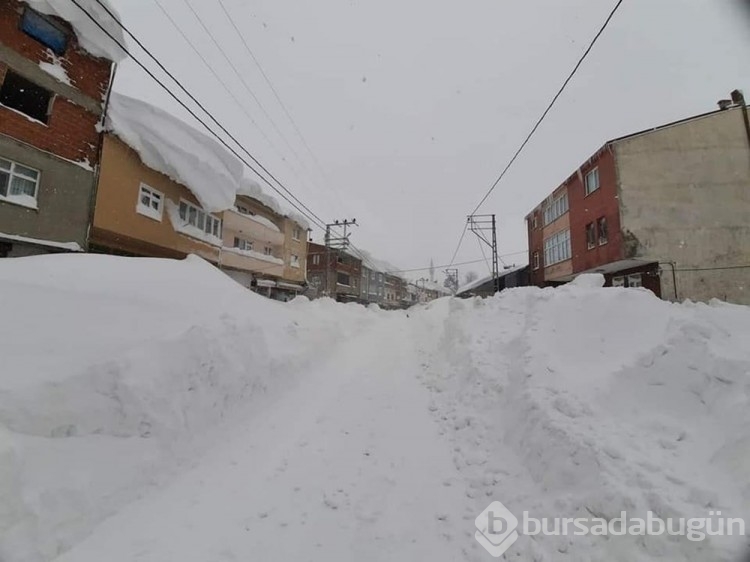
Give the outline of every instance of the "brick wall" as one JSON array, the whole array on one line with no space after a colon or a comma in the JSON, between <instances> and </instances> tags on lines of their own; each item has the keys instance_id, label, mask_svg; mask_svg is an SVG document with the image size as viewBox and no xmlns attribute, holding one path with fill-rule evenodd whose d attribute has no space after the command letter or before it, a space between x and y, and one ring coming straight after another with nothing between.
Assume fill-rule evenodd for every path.
<instances>
[{"instance_id":1,"label":"brick wall","mask_svg":"<svg viewBox=\"0 0 750 562\"><path fill-rule=\"evenodd\" d=\"M543 225L543 217L540 206L528 215L527 220L528 243L529 253L529 281L531 285L544 286L544 262ZM534 253L538 251L539 259L539 268L534 270ZM534 217L536 217L536 228L534 228Z\"/></svg>"},{"instance_id":2,"label":"brick wall","mask_svg":"<svg viewBox=\"0 0 750 562\"><path fill-rule=\"evenodd\" d=\"M69 100L61 91L66 91L62 84L58 91L53 92L49 120L47 124L34 121L10 109L0 106L0 132L21 141L69 160L96 163L99 136L95 128L98 118L96 114ZM111 61L94 57L79 48L72 30L66 53L59 60L67 72L72 86L98 105L104 96L109 82ZM43 70L36 68L39 62L50 60L50 50L20 30L20 20L24 5L16 0L2 0L0 4L0 42L5 47L20 54L32 63L31 69L43 75ZM9 69L8 63L0 60L0 85ZM36 82L35 77L13 68L27 79ZM70 25L58 20L69 30Z\"/></svg>"},{"instance_id":3,"label":"brick wall","mask_svg":"<svg viewBox=\"0 0 750 562\"><path fill-rule=\"evenodd\" d=\"M70 39L66 53L58 59L65 69L71 81L71 85L86 95L96 100L102 100L109 82L111 65L110 61L92 56L80 48L70 25L62 20L56 19L60 24L70 31ZM25 4L17 0L1 0L0 5L0 41L4 44L35 63L51 61L48 48L20 30L20 20Z\"/></svg>"},{"instance_id":4,"label":"brick wall","mask_svg":"<svg viewBox=\"0 0 750 562\"><path fill-rule=\"evenodd\" d=\"M573 269L574 273L588 270L623 258L616 166L614 156L609 147L605 146L585 164L569 180L568 191ZM608 226L608 242L602 246L598 244L592 249L588 248L586 236L586 225L596 221L601 217L606 217ZM598 167L600 184L600 188L586 197L584 185L586 173Z\"/></svg>"}]
</instances>

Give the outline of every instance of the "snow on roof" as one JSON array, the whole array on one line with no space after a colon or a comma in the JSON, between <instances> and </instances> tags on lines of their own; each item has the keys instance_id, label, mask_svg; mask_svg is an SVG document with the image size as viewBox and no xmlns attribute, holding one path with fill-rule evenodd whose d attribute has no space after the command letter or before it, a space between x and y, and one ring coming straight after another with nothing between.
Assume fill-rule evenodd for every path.
<instances>
[{"instance_id":1,"label":"snow on roof","mask_svg":"<svg viewBox=\"0 0 750 562\"><path fill-rule=\"evenodd\" d=\"M286 209L280 205L277 199L265 193L257 181L245 175L240 182L238 195L244 195L260 202L277 213L287 217L299 224L302 228L306 229L310 228L308 220L300 214Z\"/></svg>"},{"instance_id":2,"label":"snow on roof","mask_svg":"<svg viewBox=\"0 0 750 562\"><path fill-rule=\"evenodd\" d=\"M470 283L461 286L457 292L459 294L475 289L480 286L492 280L494 276L491 275L475 280ZM504 270L499 273L498 277L501 278L507 275L520 270L527 266L525 265L521 265L517 266L514 266Z\"/></svg>"},{"instance_id":3,"label":"snow on roof","mask_svg":"<svg viewBox=\"0 0 750 562\"><path fill-rule=\"evenodd\" d=\"M82 48L94 56L106 58L114 62L120 62L126 58L126 53L110 38L73 2L58 0L22 0L35 10L41 13L58 17L70 23ZM121 26L107 12L99 3L100 2L120 20L119 16L107 0L78 0L82 7L114 37L122 44L126 44Z\"/></svg>"},{"instance_id":4,"label":"snow on roof","mask_svg":"<svg viewBox=\"0 0 750 562\"><path fill-rule=\"evenodd\" d=\"M212 213L234 208L237 195L244 195L258 201L280 215L288 217L305 229L309 228L309 223L302 215L289 211L280 205L276 199L264 192L258 182L248 176L244 164L217 141L178 118L159 108L140 100L112 92L107 118L107 128L138 153L145 165L164 174L187 187L199 201L202 207Z\"/></svg>"},{"instance_id":5,"label":"snow on roof","mask_svg":"<svg viewBox=\"0 0 750 562\"><path fill-rule=\"evenodd\" d=\"M113 92L110 102L107 119L107 127L136 151L146 165L185 185L196 197L205 209L212 212L225 210L233 207L243 176L243 164L222 147L218 142L201 133L180 119L148 103Z\"/></svg>"}]
</instances>

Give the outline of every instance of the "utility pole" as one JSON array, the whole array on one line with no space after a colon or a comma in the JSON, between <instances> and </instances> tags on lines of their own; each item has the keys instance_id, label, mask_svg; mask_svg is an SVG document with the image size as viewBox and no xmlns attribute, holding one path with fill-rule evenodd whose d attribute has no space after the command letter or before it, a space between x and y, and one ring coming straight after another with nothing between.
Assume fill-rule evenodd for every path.
<instances>
[{"instance_id":1,"label":"utility pole","mask_svg":"<svg viewBox=\"0 0 750 562\"><path fill-rule=\"evenodd\" d=\"M351 226L359 226L355 219L336 220L332 223L326 224L325 240L326 254L326 292L327 296L331 296L330 284L331 254L331 250L344 251L350 246L348 228ZM336 283L334 281L333 286L333 293L335 294Z\"/></svg>"},{"instance_id":2,"label":"utility pole","mask_svg":"<svg viewBox=\"0 0 750 562\"><path fill-rule=\"evenodd\" d=\"M445 270L445 272L447 279L447 286L452 289L454 294L456 294L458 290L459 282L458 283L459 277L459 272L458 268L450 268Z\"/></svg>"},{"instance_id":3,"label":"utility pole","mask_svg":"<svg viewBox=\"0 0 750 562\"><path fill-rule=\"evenodd\" d=\"M491 248L492 256L492 274L494 281L494 286L495 292L499 292L500 288L499 269L499 261L497 247L496 222L496 218L495 214L487 214L483 215L471 215L466 218L469 224L469 228L481 241Z\"/></svg>"}]
</instances>

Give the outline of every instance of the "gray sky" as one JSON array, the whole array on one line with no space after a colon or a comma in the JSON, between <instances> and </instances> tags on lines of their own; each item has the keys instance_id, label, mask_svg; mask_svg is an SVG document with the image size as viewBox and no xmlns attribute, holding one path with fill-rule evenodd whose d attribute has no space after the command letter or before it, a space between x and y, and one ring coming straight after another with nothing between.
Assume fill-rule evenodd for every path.
<instances>
[{"instance_id":1,"label":"gray sky","mask_svg":"<svg viewBox=\"0 0 750 562\"><path fill-rule=\"evenodd\" d=\"M274 122L275 128L182 0L159 0L242 104L242 110L195 54L152 0L113 0L125 23L252 153L323 219L354 217L363 225L353 233L354 243L403 268L445 264L451 258L468 213L474 208L530 129L613 7L615 0L383 0L366 2L362 0L222 0L295 120L320 165L312 159L216 0L189 0ZM610 138L716 108L716 101L738 87L750 92L750 27L741 0L627 0L530 145L480 211L498 214L500 254L526 250L525 214ZM119 68L115 89L183 115L182 110L129 60ZM467 235L456 260L460 262L483 258L476 240ZM469 269L487 275L485 264L461 267L461 278ZM526 254L504 257L507 263L525 263Z\"/></svg>"}]
</instances>

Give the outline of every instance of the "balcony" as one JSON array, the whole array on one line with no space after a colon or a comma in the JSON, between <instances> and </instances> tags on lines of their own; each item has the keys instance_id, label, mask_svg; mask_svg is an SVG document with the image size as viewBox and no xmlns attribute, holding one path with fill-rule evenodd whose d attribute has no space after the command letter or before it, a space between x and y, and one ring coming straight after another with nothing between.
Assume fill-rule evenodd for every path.
<instances>
[{"instance_id":1,"label":"balcony","mask_svg":"<svg viewBox=\"0 0 750 562\"><path fill-rule=\"evenodd\" d=\"M225 245L228 239L232 241L235 236L251 240L260 246L269 245L273 247L283 245L284 239L284 234L268 218L258 215L246 215L233 210L228 210L223 213L223 226ZM231 234L230 238L227 237Z\"/></svg>"}]
</instances>

